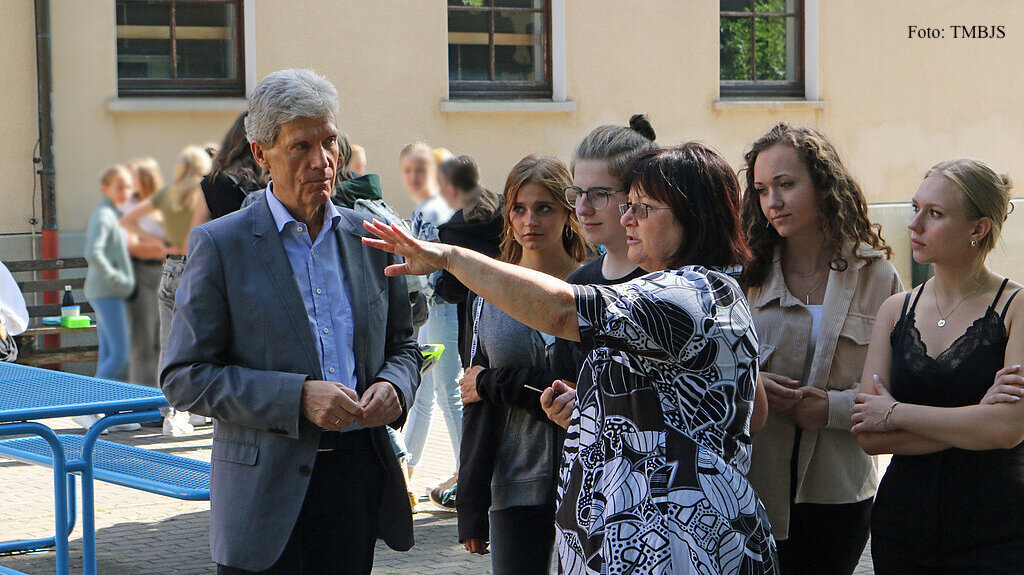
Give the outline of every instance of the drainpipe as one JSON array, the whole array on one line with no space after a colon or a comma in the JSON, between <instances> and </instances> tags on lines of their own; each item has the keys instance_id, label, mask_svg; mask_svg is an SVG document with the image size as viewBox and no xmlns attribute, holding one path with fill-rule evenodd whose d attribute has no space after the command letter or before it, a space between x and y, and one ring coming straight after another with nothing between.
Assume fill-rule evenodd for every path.
<instances>
[{"instance_id":1,"label":"drainpipe","mask_svg":"<svg viewBox=\"0 0 1024 575\"><path fill-rule=\"evenodd\" d=\"M40 150L38 175L40 179L42 223L42 258L59 258L59 248L55 188L55 166L53 148L52 77L52 65L50 31L50 0L35 0L36 53L37 61L37 88L38 126ZM60 292L44 292L44 304L54 304L59 303ZM60 335L46 335L45 340L45 347L60 347ZM43 279L50 280L59 278L59 270L48 270L43 272Z\"/></svg>"}]
</instances>

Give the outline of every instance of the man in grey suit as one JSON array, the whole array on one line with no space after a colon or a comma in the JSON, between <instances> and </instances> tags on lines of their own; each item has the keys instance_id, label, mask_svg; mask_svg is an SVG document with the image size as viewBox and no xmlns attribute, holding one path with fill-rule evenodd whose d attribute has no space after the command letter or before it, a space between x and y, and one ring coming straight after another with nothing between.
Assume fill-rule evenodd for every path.
<instances>
[{"instance_id":1,"label":"man in grey suit","mask_svg":"<svg viewBox=\"0 0 1024 575\"><path fill-rule=\"evenodd\" d=\"M410 307L404 279L384 277L383 270L395 257L362 245L362 216L330 203L338 164L337 93L331 82L309 70L282 70L263 79L250 98L246 129L255 159L272 174L265 196L248 208L193 229L161 375L161 387L173 407L215 419L211 474L211 550L220 574L370 574L375 542L379 535L392 549L407 550L413 545L412 520L401 472L383 426L401 426L419 383L420 356L412 335Z\"/></svg>"}]
</instances>

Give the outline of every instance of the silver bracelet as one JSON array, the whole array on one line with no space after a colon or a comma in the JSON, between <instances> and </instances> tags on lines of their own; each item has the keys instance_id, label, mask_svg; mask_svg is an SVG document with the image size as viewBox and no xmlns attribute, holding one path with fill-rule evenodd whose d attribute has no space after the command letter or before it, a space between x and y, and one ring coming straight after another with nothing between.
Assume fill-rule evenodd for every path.
<instances>
[{"instance_id":1,"label":"silver bracelet","mask_svg":"<svg viewBox=\"0 0 1024 575\"><path fill-rule=\"evenodd\" d=\"M896 401L890 406L882 422L886 428L886 432L896 431L896 427L892 424L890 420L894 410L896 406L902 402Z\"/></svg>"}]
</instances>

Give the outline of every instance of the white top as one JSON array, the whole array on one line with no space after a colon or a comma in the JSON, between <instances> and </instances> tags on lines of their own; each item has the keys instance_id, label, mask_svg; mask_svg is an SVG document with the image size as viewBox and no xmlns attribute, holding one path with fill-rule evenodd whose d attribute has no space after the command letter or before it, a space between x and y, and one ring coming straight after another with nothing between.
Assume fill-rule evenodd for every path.
<instances>
[{"instance_id":1,"label":"white top","mask_svg":"<svg viewBox=\"0 0 1024 575\"><path fill-rule=\"evenodd\" d=\"M808 305L806 306L812 317L812 326L811 337L812 347L818 339L822 320L822 315L823 305Z\"/></svg>"},{"instance_id":2,"label":"white top","mask_svg":"<svg viewBox=\"0 0 1024 575\"><path fill-rule=\"evenodd\" d=\"M29 320L28 313L24 299L11 273L1 261L0 263L0 320L10 335L18 335L26 330Z\"/></svg>"}]
</instances>

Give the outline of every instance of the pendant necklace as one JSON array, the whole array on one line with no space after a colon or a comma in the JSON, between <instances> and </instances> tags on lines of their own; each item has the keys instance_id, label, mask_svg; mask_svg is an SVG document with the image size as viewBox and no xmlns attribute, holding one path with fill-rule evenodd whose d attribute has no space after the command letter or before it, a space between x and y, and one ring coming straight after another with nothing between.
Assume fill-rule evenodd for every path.
<instances>
[{"instance_id":1,"label":"pendant necklace","mask_svg":"<svg viewBox=\"0 0 1024 575\"><path fill-rule=\"evenodd\" d=\"M825 279L828 277L828 273L823 275L811 290L805 293L805 305L809 305L809 296L820 288Z\"/></svg>"},{"instance_id":2,"label":"pendant necklace","mask_svg":"<svg viewBox=\"0 0 1024 575\"><path fill-rule=\"evenodd\" d=\"M935 295L935 307L940 318L937 323L937 327L941 328L945 326L947 318L951 316L960 306L966 300L977 293L982 288L979 286L962 298L948 314L943 315L939 307L937 293Z\"/></svg>"},{"instance_id":3,"label":"pendant necklace","mask_svg":"<svg viewBox=\"0 0 1024 575\"><path fill-rule=\"evenodd\" d=\"M826 272L810 290L805 293L805 305L809 305L809 296L818 290L829 274ZM798 276L807 277L811 277L821 271L821 267L815 267L811 272L807 273L798 272L794 270L790 270L790 272Z\"/></svg>"}]
</instances>

